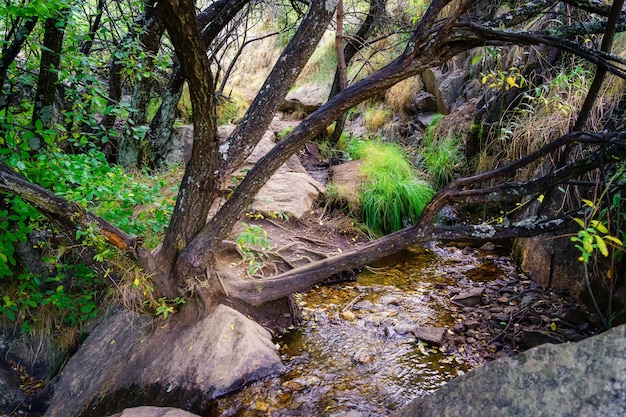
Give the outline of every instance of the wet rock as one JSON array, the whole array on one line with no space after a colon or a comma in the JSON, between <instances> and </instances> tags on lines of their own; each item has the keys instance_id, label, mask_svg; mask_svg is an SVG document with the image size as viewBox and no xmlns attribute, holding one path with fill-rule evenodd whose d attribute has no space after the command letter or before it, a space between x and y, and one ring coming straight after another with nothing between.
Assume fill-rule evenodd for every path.
<instances>
[{"instance_id":1,"label":"wet rock","mask_svg":"<svg viewBox=\"0 0 626 417\"><path fill-rule=\"evenodd\" d=\"M356 318L355 314L351 311L348 310L340 312L339 316L343 319L349 321L354 321Z\"/></svg>"},{"instance_id":2,"label":"wet rock","mask_svg":"<svg viewBox=\"0 0 626 417\"><path fill-rule=\"evenodd\" d=\"M45 417L84 416L87 410L94 415L107 415L138 403L188 408L197 407L201 412L207 401L240 387L247 382L284 370L268 331L232 308L220 304L212 313L190 325L177 325L174 318L165 326L154 326L152 318L125 311L103 322L87 339L61 372L60 378L54 385L54 393Z\"/></svg>"},{"instance_id":3,"label":"wet rock","mask_svg":"<svg viewBox=\"0 0 626 417\"><path fill-rule=\"evenodd\" d=\"M466 329L466 325L463 323L455 323L453 327L453 331L458 334L460 334L464 333Z\"/></svg>"},{"instance_id":4,"label":"wet rock","mask_svg":"<svg viewBox=\"0 0 626 417\"><path fill-rule=\"evenodd\" d=\"M364 300L354 304L353 308L360 310L370 310L374 308L375 307L373 303L371 301L367 300Z\"/></svg>"},{"instance_id":5,"label":"wet rock","mask_svg":"<svg viewBox=\"0 0 626 417\"><path fill-rule=\"evenodd\" d=\"M484 251L494 251L495 249L495 244L494 244L491 242L487 242L481 246L480 249Z\"/></svg>"},{"instance_id":6,"label":"wet rock","mask_svg":"<svg viewBox=\"0 0 626 417\"><path fill-rule=\"evenodd\" d=\"M329 417L364 417L363 413L360 412L356 410L350 410L348 411L343 411L335 413L329 415Z\"/></svg>"},{"instance_id":7,"label":"wet rock","mask_svg":"<svg viewBox=\"0 0 626 417\"><path fill-rule=\"evenodd\" d=\"M562 341L542 332L538 331L524 331L521 334L521 338L523 344L528 348L536 347L537 346L548 343L551 344L557 344L562 343Z\"/></svg>"},{"instance_id":8,"label":"wet rock","mask_svg":"<svg viewBox=\"0 0 626 417\"><path fill-rule=\"evenodd\" d=\"M462 293L452 297L452 301L461 305L469 307L473 307L478 305L481 303L484 290L483 288L474 288L466 292Z\"/></svg>"},{"instance_id":9,"label":"wet rock","mask_svg":"<svg viewBox=\"0 0 626 417\"><path fill-rule=\"evenodd\" d=\"M375 357L373 353L364 348L358 350L354 353L352 357L352 361L357 364L368 364L374 362Z\"/></svg>"},{"instance_id":10,"label":"wet rock","mask_svg":"<svg viewBox=\"0 0 626 417\"><path fill-rule=\"evenodd\" d=\"M292 391L301 391L304 389L304 385L300 382L292 380L288 381L286 381L281 384L281 386L285 389Z\"/></svg>"},{"instance_id":11,"label":"wet rock","mask_svg":"<svg viewBox=\"0 0 626 417\"><path fill-rule=\"evenodd\" d=\"M421 327L414 327L411 331L417 339L436 346L441 346L447 331L445 328L431 327L427 326Z\"/></svg>"},{"instance_id":12,"label":"wet rock","mask_svg":"<svg viewBox=\"0 0 626 417\"><path fill-rule=\"evenodd\" d=\"M510 315L502 313L497 313L499 314L494 314L492 317L493 320L500 322L508 322L510 319Z\"/></svg>"},{"instance_id":13,"label":"wet rock","mask_svg":"<svg viewBox=\"0 0 626 417\"><path fill-rule=\"evenodd\" d=\"M180 409L169 407L159 407L144 406L140 407L130 408L124 410L120 413L116 413L108 417L193 417L198 415Z\"/></svg>"},{"instance_id":14,"label":"wet rock","mask_svg":"<svg viewBox=\"0 0 626 417\"><path fill-rule=\"evenodd\" d=\"M458 417L513 417L626 416L626 326L620 326L598 336L592 337L578 343L539 346L515 357L490 362L453 380L432 394L415 400L393 416L398 417L433 417L437 416Z\"/></svg>"}]
</instances>

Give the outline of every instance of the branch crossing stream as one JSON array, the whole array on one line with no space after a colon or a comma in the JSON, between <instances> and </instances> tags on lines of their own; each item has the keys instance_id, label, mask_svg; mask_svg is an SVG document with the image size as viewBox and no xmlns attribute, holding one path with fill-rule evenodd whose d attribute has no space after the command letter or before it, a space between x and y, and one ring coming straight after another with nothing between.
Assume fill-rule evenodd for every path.
<instances>
[{"instance_id":1,"label":"branch crossing stream","mask_svg":"<svg viewBox=\"0 0 626 417\"><path fill-rule=\"evenodd\" d=\"M509 279L517 275L512 260L487 251L435 245L430 249L417 248L405 251L365 269L351 282L318 287L296 297L303 314L303 324L277 341L288 372L282 376L255 383L229 396L216 400L216 416L315 416L360 417L388 416L414 398L431 392L479 363L471 358L471 349L447 344L436 346L417 339L415 329L419 327L435 328L447 336L452 334L457 308L450 299L452 294L482 285L487 281Z\"/></svg>"}]
</instances>

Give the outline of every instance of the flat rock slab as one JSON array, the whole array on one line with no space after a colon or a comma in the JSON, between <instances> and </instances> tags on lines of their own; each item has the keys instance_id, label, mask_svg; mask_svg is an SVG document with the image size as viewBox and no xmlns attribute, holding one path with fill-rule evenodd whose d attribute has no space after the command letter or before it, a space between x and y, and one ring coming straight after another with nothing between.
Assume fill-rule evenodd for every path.
<instances>
[{"instance_id":1,"label":"flat rock slab","mask_svg":"<svg viewBox=\"0 0 626 417\"><path fill-rule=\"evenodd\" d=\"M432 345L438 346L442 346L447 330L444 328L433 327L425 326L419 326L411 330L411 331L417 339Z\"/></svg>"},{"instance_id":2,"label":"flat rock slab","mask_svg":"<svg viewBox=\"0 0 626 417\"><path fill-rule=\"evenodd\" d=\"M626 416L626 326L622 325L600 335L592 337L580 342L555 345L546 344L529 350L515 357L488 363L453 380L432 394L415 400L401 410L395 417L502 417L553 417L586 416L621 417Z\"/></svg>"},{"instance_id":3,"label":"flat rock slab","mask_svg":"<svg viewBox=\"0 0 626 417\"><path fill-rule=\"evenodd\" d=\"M169 407L161 407L143 406L141 407L137 407L126 409L123 412L114 414L108 417L200 417L197 415L180 409Z\"/></svg>"},{"instance_id":4,"label":"flat rock slab","mask_svg":"<svg viewBox=\"0 0 626 417\"><path fill-rule=\"evenodd\" d=\"M478 305L482 302L482 298L484 293L484 288L475 288L465 292L452 297L452 301L458 304L469 307L473 307Z\"/></svg>"},{"instance_id":5,"label":"flat rock slab","mask_svg":"<svg viewBox=\"0 0 626 417\"><path fill-rule=\"evenodd\" d=\"M276 212L283 213L294 219L299 219L312 209L314 203L321 193L326 191L325 186L311 177L302 165L296 156L292 156L273 174L256 196L252 204L252 211L263 213L271 215ZM257 145L252 153L247 159L245 164L240 171L245 171L252 168L256 162L274 147L273 133L268 131Z\"/></svg>"},{"instance_id":6,"label":"flat rock slab","mask_svg":"<svg viewBox=\"0 0 626 417\"><path fill-rule=\"evenodd\" d=\"M146 404L178 407L197 412L205 412L210 400L242 386L247 382L283 371L284 369L268 331L232 308L220 304L212 313L190 325L178 325L173 321L155 322L149 317L126 311L105 320L85 341L60 374L60 378L54 385L54 393L45 417L104 416L127 408Z\"/></svg>"}]
</instances>

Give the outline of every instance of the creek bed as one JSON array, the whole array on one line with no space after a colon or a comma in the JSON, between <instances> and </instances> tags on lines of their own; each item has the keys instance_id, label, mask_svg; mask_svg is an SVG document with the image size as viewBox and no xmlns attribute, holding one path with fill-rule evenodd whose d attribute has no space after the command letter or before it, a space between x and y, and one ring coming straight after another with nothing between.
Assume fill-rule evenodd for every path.
<instances>
[{"instance_id":1,"label":"creek bed","mask_svg":"<svg viewBox=\"0 0 626 417\"><path fill-rule=\"evenodd\" d=\"M367 417L388 416L414 398L431 392L475 365L461 358L458 351L448 351L444 348L428 345L418 340L406 329L417 326L429 326L451 329L454 324L449 294L441 289L471 286L475 282L507 277L516 273L511 259L475 250L462 250L455 247L433 246L430 250L418 248L405 251L365 269L357 276L356 281L315 288L305 294L296 295L302 309L304 323L277 341L288 371L284 375L255 383L229 396L216 400L216 416L324 416Z\"/></svg>"}]
</instances>

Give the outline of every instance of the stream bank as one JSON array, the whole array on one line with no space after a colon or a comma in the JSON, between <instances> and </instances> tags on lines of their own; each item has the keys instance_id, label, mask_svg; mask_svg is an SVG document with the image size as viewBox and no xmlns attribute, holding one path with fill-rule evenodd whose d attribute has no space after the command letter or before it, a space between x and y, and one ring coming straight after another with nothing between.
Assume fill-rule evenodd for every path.
<instances>
[{"instance_id":1,"label":"stream bank","mask_svg":"<svg viewBox=\"0 0 626 417\"><path fill-rule=\"evenodd\" d=\"M304 319L302 324L277 340L287 372L281 376L254 383L236 393L215 401L215 416L388 416L415 398L431 393L452 379L488 361L513 355L537 344L580 340L597 332L592 317L564 293L542 289L517 270L507 247L497 247L490 243L480 248L434 245L427 249L412 248L366 268L353 281L315 288L296 297ZM419 337L428 338L434 333L439 340L424 341Z\"/></svg>"}]
</instances>

